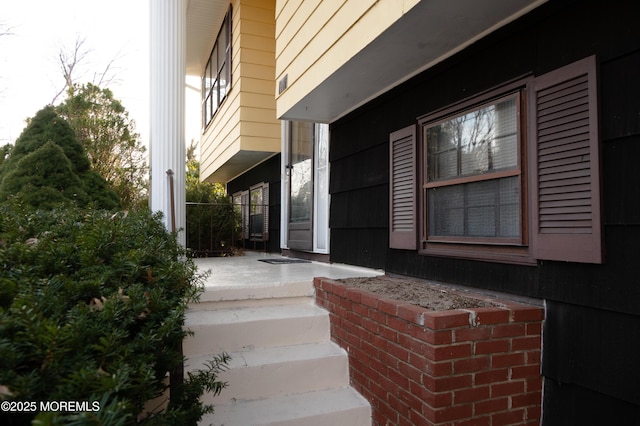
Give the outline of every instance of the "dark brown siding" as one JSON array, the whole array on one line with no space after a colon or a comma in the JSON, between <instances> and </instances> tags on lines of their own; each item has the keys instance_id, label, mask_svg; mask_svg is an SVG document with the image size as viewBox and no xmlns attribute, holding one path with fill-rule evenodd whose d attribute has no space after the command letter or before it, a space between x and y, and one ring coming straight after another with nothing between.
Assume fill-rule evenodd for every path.
<instances>
[{"instance_id":1,"label":"dark brown siding","mask_svg":"<svg viewBox=\"0 0 640 426\"><path fill-rule=\"evenodd\" d=\"M614 421L599 424L635 424L640 407L636 384L640 383L640 366L635 355L640 349L637 333L640 326L640 261L640 166L640 31L635 4L623 1L614 5L599 1L550 1L524 17L471 46L443 63L415 77L331 125L331 261L385 269L389 272L546 299L549 319L545 326L544 358L545 378L545 425L588 424L580 420L605 419ZM540 76L595 54L598 62L600 142L602 161L602 212L604 260L602 264L544 261L532 266L515 265L418 255L416 251L389 249L389 134L413 124L418 117L526 75ZM552 349L561 343L573 349L570 357ZM603 326L589 333L584 324L598 324L600 319ZM608 364L604 374L596 372L604 362Z\"/></svg>"}]
</instances>

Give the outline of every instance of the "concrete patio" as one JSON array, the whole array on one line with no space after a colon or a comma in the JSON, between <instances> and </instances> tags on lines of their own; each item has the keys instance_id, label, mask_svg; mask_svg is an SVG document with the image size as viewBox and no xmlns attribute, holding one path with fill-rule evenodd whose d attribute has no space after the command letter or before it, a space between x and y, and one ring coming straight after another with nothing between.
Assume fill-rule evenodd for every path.
<instances>
[{"instance_id":1,"label":"concrete patio","mask_svg":"<svg viewBox=\"0 0 640 426\"><path fill-rule=\"evenodd\" d=\"M252 251L246 251L243 255L228 257L198 258L193 261L200 271L210 270L211 274L207 280L206 285L207 289L212 288L232 288L249 287L260 288L294 282L307 281L319 276L335 279L354 277L374 276L383 274L383 271L347 265L326 263L311 261L307 263L277 264L271 264L260 261L260 259L280 260L285 261L292 259L276 254Z\"/></svg>"}]
</instances>

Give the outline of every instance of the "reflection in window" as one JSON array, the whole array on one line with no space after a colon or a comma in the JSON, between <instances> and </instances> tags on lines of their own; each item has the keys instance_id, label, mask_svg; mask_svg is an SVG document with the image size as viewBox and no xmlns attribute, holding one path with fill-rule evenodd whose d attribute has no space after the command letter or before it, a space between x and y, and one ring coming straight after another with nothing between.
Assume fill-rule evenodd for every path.
<instances>
[{"instance_id":1,"label":"reflection in window","mask_svg":"<svg viewBox=\"0 0 640 426\"><path fill-rule=\"evenodd\" d=\"M314 124L305 122L291 122L291 136L292 140L291 144L290 177L290 222L309 222L311 219L311 214L313 190L313 166L312 161L314 128Z\"/></svg>"},{"instance_id":2,"label":"reflection in window","mask_svg":"<svg viewBox=\"0 0 640 426\"><path fill-rule=\"evenodd\" d=\"M515 94L487 105L482 106L424 127L424 135L426 158L425 186L427 198L427 225L428 239L458 237L518 239L521 235L521 193L520 182L518 120L519 95Z\"/></svg>"},{"instance_id":3,"label":"reflection in window","mask_svg":"<svg viewBox=\"0 0 640 426\"><path fill-rule=\"evenodd\" d=\"M202 99L203 129L209 124L216 112L228 93L231 85L230 71L231 65L231 9L229 9L213 47L206 66L202 79Z\"/></svg>"}]
</instances>

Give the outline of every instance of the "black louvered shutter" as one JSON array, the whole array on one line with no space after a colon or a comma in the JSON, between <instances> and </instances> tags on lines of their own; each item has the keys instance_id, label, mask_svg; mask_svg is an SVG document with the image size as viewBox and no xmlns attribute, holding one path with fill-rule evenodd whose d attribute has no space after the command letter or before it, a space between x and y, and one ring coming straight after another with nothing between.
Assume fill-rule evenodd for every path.
<instances>
[{"instance_id":1,"label":"black louvered shutter","mask_svg":"<svg viewBox=\"0 0 640 426\"><path fill-rule=\"evenodd\" d=\"M590 57L536 78L530 106L534 116L530 123L529 151L530 155L531 233L532 253L536 259L596 263L602 263L599 144L597 96L596 57Z\"/></svg>"},{"instance_id":2,"label":"black louvered shutter","mask_svg":"<svg viewBox=\"0 0 640 426\"><path fill-rule=\"evenodd\" d=\"M390 134L390 196L389 245L391 248L417 250L416 197L416 126L413 125Z\"/></svg>"}]
</instances>

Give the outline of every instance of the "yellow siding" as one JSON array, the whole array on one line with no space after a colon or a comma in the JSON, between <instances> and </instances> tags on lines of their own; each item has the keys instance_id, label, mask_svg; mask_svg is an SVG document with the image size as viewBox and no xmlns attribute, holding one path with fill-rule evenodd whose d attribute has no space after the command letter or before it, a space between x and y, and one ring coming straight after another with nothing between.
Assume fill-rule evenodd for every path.
<instances>
[{"instance_id":1,"label":"yellow siding","mask_svg":"<svg viewBox=\"0 0 640 426\"><path fill-rule=\"evenodd\" d=\"M280 123L276 116L274 93L275 87L275 0L234 0L233 5L232 48L232 87L203 136L201 142L201 177L210 180L233 158L244 151L258 151L267 153L276 153L280 151ZM245 171L257 164L246 163Z\"/></svg>"},{"instance_id":2,"label":"yellow siding","mask_svg":"<svg viewBox=\"0 0 640 426\"><path fill-rule=\"evenodd\" d=\"M418 0L276 0L276 83L287 75L288 87L281 95L276 93L278 117L282 114L370 43L420 1Z\"/></svg>"}]
</instances>

